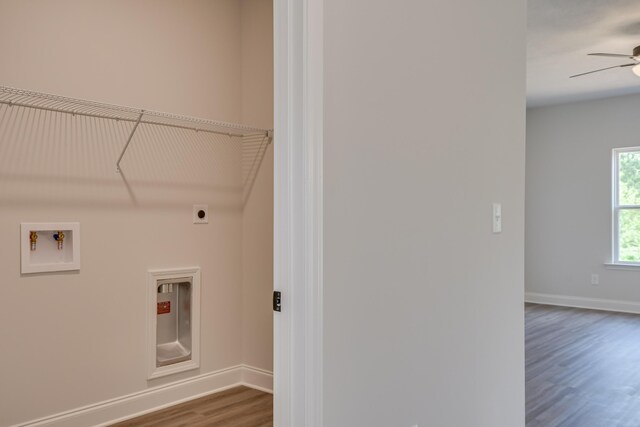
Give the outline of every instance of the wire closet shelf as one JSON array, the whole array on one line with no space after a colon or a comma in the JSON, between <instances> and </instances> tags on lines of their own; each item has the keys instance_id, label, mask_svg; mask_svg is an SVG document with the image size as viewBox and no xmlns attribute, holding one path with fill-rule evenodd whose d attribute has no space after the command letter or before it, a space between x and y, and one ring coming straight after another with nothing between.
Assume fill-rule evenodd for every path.
<instances>
[{"instance_id":1,"label":"wire closet shelf","mask_svg":"<svg viewBox=\"0 0 640 427\"><path fill-rule=\"evenodd\" d=\"M116 163L116 171L120 173L120 163L128 148L139 125L144 124L155 125L216 134L241 138L249 136L263 136L269 145L273 139L273 130L258 128L237 124L198 118L168 113L103 103L14 88L0 85L0 104L11 106L30 108L41 110L95 118L106 119L134 123L133 127Z\"/></svg>"}]
</instances>

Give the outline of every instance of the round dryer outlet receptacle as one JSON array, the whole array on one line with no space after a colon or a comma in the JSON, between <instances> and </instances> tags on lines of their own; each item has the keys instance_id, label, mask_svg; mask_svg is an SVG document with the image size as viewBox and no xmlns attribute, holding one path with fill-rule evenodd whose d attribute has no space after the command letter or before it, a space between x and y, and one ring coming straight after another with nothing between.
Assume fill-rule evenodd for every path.
<instances>
[{"instance_id":1,"label":"round dryer outlet receptacle","mask_svg":"<svg viewBox=\"0 0 640 427\"><path fill-rule=\"evenodd\" d=\"M208 205L193 205L193 223L196 224L205 224L209 222L208 219Z\"/></svg>"}]
</instances>

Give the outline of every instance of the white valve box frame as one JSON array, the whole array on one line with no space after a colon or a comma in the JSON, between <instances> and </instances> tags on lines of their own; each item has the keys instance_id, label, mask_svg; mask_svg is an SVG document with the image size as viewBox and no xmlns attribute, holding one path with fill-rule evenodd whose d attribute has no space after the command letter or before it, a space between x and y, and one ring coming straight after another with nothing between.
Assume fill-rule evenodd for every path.
<instances>
[{"instance_id":1,"label":"white valve box frame","mask_svg":"<svg viewBox=\"0 0 640 427\"><path fill-rule=\"evenodd\" d=\"M80 270L80 222L61 222L59 223L21 223L21 274ZM58 249L58 243L52 236L60 230L64 233L62 248ZM30 234L31 230L38 233L35 250L31 250Z\"/></svg>"}]
</instances>

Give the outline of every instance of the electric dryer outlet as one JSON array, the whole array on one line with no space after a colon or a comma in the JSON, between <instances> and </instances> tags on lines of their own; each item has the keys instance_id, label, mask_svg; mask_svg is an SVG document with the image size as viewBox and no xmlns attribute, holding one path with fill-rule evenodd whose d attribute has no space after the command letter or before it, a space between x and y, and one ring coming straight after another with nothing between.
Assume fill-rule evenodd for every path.
<instances>
[{"instance_id":1,"label":"electric dryer outlet","mask_svg":"<svg viewBox=\"0 0 640 427\"><path fill-rule=\"evenodd\" d=\"M193 205L193 224L206 224L209 222L208 209L208 205L202 204Z\"/></svg>"}]
</instances>

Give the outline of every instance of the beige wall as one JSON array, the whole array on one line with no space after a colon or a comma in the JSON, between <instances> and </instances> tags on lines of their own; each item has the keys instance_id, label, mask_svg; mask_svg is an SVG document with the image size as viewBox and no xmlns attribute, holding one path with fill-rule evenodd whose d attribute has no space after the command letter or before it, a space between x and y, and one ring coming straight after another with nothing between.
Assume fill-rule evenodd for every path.
<instances>
[{"instance_id":1,"label":"beige wall","mask_svg":"<svg viewBox=\"0 0 640 427\"><path fill-rule=\"evenodd\" d=\"M524 425L524 342L523 303L525 71L525 0L451 1L325 0L324 115L324 424L331 427L352 426L384 427L437 426L515 427ZM492 202L502 202L503 233L492 234Z\"/></svg>"},{"instance_id":2,"label":"beige wall","mask_svg":"<svg viewBox=\"0 0 640 427\"><path fill-rule=\"evenodd\" d=\"M153 386L242 363L243 257L242 175L242 147L221 138L142 126L122 163L123 175L115 174L115 163L131 125L0 106L0 232L5 243L0 246L3 304L0 314L2 352L0 367L0 425L9 425L135 392ZM119 104L236 122L252 117L243 109L243 81L249 81L241 72L243 62L241 21L246 9L239 1L72 0L42 1L0 0L0 84ZM147 269L192 266L202 267L201 337L201 369L151 381L146 381L145 282ZM82 233L82 268L78 273L19 275L19 222L80 221ZM192 204L209 204L210 224L192 225ZM271 359L261 356L253 363L267 369ZM271 112L266 112L264 121L251 124L268 126Z\"/></svg>"},{"instance_id":3,"label":"beige wall","mask_svg":"<svg viewBox=\"0 0 640 427\"><path fill-rule=\"evenodd\" d=\"M273 289L273 145L261 150L262 141L253 141L244 146L250 155L244 158L252 158L255 152L264 154L261 164L256 164L257 172L252 186L249 181L243 216L243 325L243 359L246 364L269 371L273 370L273 328L271 300L271 293ZM243 0L241 9L242 29L242 122L266 128L273 128L273 19L268 19L273 16L272 0Z\"/></svg>"},{"instance_id":4,"label":"beige wall","mask_svg":"<svg viewBox=\"0 0 640 427\"><path fill-rule=\"evenodd\" d=\"M58 0L54 2L43 0L2 0L0 16L3 56L0 68L0 76L4 84L130 106L238 122L241 110L240 85L240 3L233 0L189 0L177 2L170 0L88 0Z\"/></svg>"}]
</instances>

